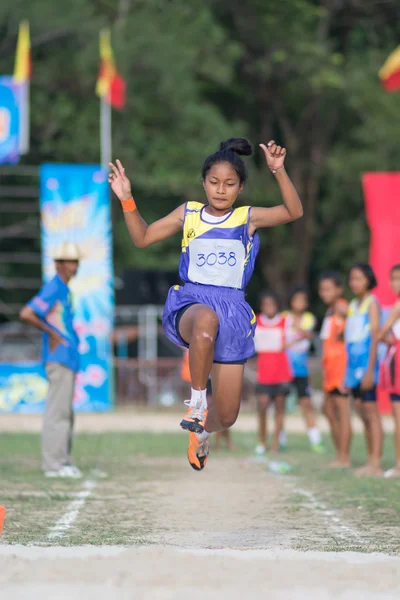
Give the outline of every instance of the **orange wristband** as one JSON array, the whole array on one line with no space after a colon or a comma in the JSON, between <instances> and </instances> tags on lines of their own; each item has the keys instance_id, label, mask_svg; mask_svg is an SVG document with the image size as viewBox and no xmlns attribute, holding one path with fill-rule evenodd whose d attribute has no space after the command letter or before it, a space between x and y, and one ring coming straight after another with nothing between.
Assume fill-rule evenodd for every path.
<instances>
[{"instance_id":1,"label":"orange wristband","mask_svg":"<svg viewBox=\"0 0 400 600\"><path fill-rule=\"evenodd\" d=\"M136 205L134 200L132 196L130 199L126 200L122 200L121 203L123 210L123 212L134 212L136 209Z\"/></svg>"}]
</instances>

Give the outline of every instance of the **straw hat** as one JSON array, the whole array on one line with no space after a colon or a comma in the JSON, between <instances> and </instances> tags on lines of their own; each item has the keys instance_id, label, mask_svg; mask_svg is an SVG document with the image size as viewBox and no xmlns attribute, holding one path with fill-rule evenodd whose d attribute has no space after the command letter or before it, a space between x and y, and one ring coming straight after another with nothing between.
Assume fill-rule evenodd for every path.
<instances>
[{"instance_id":1,"label":"straw hat","mask_svg":"<svg viewBox=\"0 0 400 600\"><path fill-rule=\"evenodd\" d=\"M77 261L81 260L83 257L82 253L79 248L75 243L69 242L65 242L59 246L56 251L52 253L52 257L54 260Z\"/></svg>"}]
</instances>

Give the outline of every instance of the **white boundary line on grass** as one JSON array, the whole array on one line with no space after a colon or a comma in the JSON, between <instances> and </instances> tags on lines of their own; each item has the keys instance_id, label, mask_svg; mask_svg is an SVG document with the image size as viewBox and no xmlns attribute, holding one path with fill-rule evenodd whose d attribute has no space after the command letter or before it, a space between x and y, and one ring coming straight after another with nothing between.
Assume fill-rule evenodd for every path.
<instances>
[{"instance_id":1,"label":"white boundary line on grass","mask_svg":"<svg viewBox=\"0 0 400 600\"><path fill-rule=\"evenodd\" d=\"M50 528L47 537L50 540L64 537L76 520L87 499L91 494L97 485L97 481L93 480L87 480L82 483L84 489L76 494L77 499L73 501L68 505L65 513L58 520L54 526Z\"/></svg>"},{"instance_id":2,"label":"white boundary line on grass","mask_svg":"<svg viewBox=\"0 0 400 600\"><path fill-rule=\"evenodd\" d=\"M354 543L361 546L365 545L366 541L361 536L358 532L343 523L336 511L330 509L318 500L311 491L295 487L293 491L303 496L308 500L313 509L316 509L325 519L331 530L347 540L346 541Z\"/></svg>"}]
</instances>

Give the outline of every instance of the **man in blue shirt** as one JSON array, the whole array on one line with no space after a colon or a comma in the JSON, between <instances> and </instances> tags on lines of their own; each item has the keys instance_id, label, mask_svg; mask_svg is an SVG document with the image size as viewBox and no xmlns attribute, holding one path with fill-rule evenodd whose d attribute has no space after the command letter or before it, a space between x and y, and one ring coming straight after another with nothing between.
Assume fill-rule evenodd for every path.
<instances>
[{"instance_id":1,"label":"man in blue shirt","mask_svg":"<svg viewBox=\"0 0 400 600\"><path fill-rule=\"evenodd\" d=\"M55 277L43 286L38 294L21 310L20 318L43 332L43 357L49 384L42 435L42 469L47 477L80 478L82 474L79 469L71 464L71 455L73 424L73 410L72 405L76 374L79 368L79 340L73 326L73 314L70 291L68 285L69 281L76 275L81 255L78 247L74 243L64 242L54 256L56 271Z\"/></svg>"}]
</instances>

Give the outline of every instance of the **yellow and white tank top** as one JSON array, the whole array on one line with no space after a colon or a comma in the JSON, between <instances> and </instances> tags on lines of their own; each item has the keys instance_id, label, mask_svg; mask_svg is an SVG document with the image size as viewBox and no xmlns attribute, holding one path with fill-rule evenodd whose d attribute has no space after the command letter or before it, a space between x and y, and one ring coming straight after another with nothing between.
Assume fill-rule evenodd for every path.
<instances>
[{"instance_id":1,"label":"yellow and white tank top","mask_svg":"<svg viewBox=\"0 0 400 600\"><path fill-rule=\"evenodd\" d=\"M259 250L260 243L257 231L251 238L248 233L248 229L251 207L241 207L234 209L226 215L217 219L205 212L206 205L198 202L186 202L183 229L182 248L179 269L179 274L182 281L225 288L244 289L248 283L254 270L255 259Z\"/></svg>"}]
</instances>

